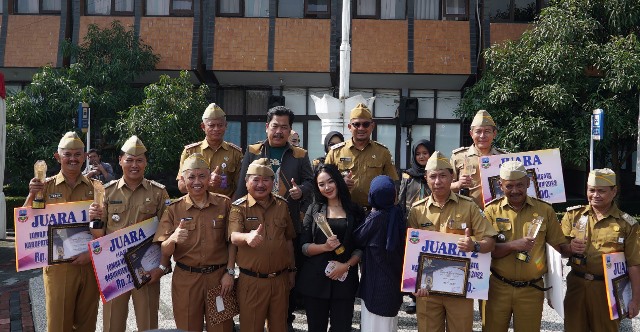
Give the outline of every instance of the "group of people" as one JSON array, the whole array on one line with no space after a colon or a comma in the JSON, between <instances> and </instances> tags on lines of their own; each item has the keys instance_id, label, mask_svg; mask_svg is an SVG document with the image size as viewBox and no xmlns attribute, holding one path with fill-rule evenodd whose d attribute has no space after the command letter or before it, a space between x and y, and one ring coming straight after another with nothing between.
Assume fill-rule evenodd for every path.
<instances>
[{"instance_id":1,"label":"group of people","mask_svg":"<svg viewBox=\"0 0 640 332\"><path fill-rule=\"evenodd\" d=\"M417 140L412 149L412 164L399 178L388 148L370 138L375 125L370 109L361 103L351 110L348 128L352 137L345 141L343 134L335 131L325 136L325 156L310 162L307 151L289 142L295 113L280 105L267 111L266 140L248 146L246 150L223 140L227 125L224 110L212 103L203 113L201 126L206 139L184 146L176 179L184 196L171 201L163 184L144 178L147 149L136 135L124 142L119 160L124 176L105 184L104 204L92 204L89 210L91 233L97 238L157 215L160 222L153 240L161 244L162 257L159 266L149 272L152 281L103 305L104 331L125 331L129 298L133 300L138 331L158 328L159 279L172 270L172 302L176 328L187 331L233 331L234 325L231 319L215 325L207 314L215 304L207 301L207 292L217 288L223 297L235 294L239 309L239 329L243 331L287 331L295 317L293 313L298 307L305 308L309 331L351 331L356 296L361 299L361 331L397 331L397 316L402 304L401 282L406 228L457 234L459 251L492 254L489 300L482 302L484 331L507 331L511 320L516 331L539 331L545 290L542 277L546 272L546 242L568 258L571 266L565 302L565 331L616 331L620 320L609 320L601 254L625 252L633 296L628 306L629 317L637 316L640 303L640 229L636 220L616 207L616 175L606 168L590 172L587 184L588 205L569 208L560 223L550 204L526 194L531 182L522 163L515 161L505 162L500 169L500 185L505 196L483 204L478 163L479 156L504 153L492 145L498 129L490 115L482 109L472 121L470 133L474 145L454 150L450 159L435 149L428 140ZM99 295L88 253L77 256L71 263L48 266L44 271L48 331L95 331ZM82 174L84 143L71 131L63 136L54 155L61 166L60 173L43 181L31 179L26 205L30 205L37 193L43 193L47 204L93 199L93 181ZM413 293L419 331L471 331L473 323L473 300L441 296L422 288ZM542 217L542 223L535 238L526 235L533 218Z\"/></svg>"}]
</instances>

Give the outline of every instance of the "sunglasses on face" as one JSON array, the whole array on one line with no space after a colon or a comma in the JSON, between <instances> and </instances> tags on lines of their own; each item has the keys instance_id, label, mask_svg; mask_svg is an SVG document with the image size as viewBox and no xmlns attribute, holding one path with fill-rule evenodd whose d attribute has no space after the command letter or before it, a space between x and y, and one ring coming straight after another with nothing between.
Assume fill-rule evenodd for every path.
<instances>
[{"instance_id":1,"label":"sunglasses on face","mask_svg":"<svg viewBox=\"0 0 640 332\"><path fill-rule=\"evenodd\" d=\"M367 128L369 128L371 124L371 122L354 122L350 124L356 128L360 128L361 126L366 129Z\"/></svg>"}]
</instances>

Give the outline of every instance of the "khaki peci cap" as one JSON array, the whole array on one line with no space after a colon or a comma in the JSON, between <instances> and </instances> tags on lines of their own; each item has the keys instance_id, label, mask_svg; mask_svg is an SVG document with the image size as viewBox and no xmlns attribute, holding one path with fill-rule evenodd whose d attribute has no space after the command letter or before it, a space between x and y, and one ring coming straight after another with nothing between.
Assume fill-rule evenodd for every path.
<instances>
[{"instance_id":1,"label":"khaki peci cap","mask_svg":"<svg viewBox=\"0 0 640 332\"><path fill-rule=\"evenodd\" d=\"M371 112L365 104L361 103L358 103L355 108L351 110L350 117L350 119L362 118L365 119L372 119L372 114Z\"/></svg>"},{"instance_id":2,"label":"khaki peci cap","mask_svg":"<svg viewBox=\"0 0 640 332\"><path fill-rule=\"evenodd\" d=\"M124 153L134 156L137 156L142 154L146 152L147 150L146 148L140 139L135 135L133 135L124 143L121 149Z\"/></svg>"},{"instance_id":3,"label":"khaki peci cap","mask_svg":"<svg viewBox=\"0 0 640 332\"><path fill-rule=\"evenodd\" d=\"M223 111L221 107L214 103L212 103L208 105L208 106L205 110L202 117L202 120L211 120L220 118L224 118L226 115L224 111Z\"/></svg>"},{"instance_id":4,"label":"khaki peci cap","mask_svg":"<svg viewBox=\"0 0 640 332\"><path fill-rule=\"evenodd\" d=\"M265 158L261 158L252 162L249 166L247 170L247 175L252 175L269 176L274 177L275 175L270 163L269 159Z\"/></svg>"},{"instance_id":5,"label":"khaki peci cap","mask_svg":"<svg viewBox=\"0 0 640 332\"><path fill-rule=\"evenodd\" d=\"M59 149L84 149L85 147L84 143L83 142L79 137L76 132L74 132L70 131L70 132L65 133L63 137L61 139L58 146Z\"/></svg>"},{"instance_id":6,"label":"khaki peci cap","mask_svg":"<svg viewBox=\"0 0 640 332\"><path fill-rule=\"evenodd\" d=\"M507 161L500 166L500 178L504 180L517 180L522 178L527 175L526 170L522 162L516 161Z\"/></svg>"},{"instance_id":7,"label":"khaki peci cap","mask_svg":"<svg viewBox=\"0 0 640 332\"><path fill-rule=\"evenodd\" d=\"M616 186L616 175L614 171L608 168L602 169L594 169L589 173L588 178L587 184L590 186Z\"/></svg>"},{"instance_id":8,"label":"khaki peci cap","mask_svg":"<svg viewBox=\"0 0 640 332\"><path fill-rule=\"evenodd\" d=\"M184 161L182 167L182 172L185 172L187 170L200 169L204 169L209 170L210 165L209 164L201 153L194 153L187 157Z\"/></svg>"},{"instance_id":9,"label":"khaki peci cap","mask_svg":"<svg viewBox=\"0 0 640 332\"><path fill-rule=\"evenodd\" d=\"M485 110L479 110L476 114L470 126L472 127L483 126L490 126L497 127L493 119L489 113Z\"/></svg>"},{"instance_id":10,"label":"khaki peci cap","mask_svg":"<svg viewBox=\"0 0 640 332\"><path fill-rule=\"evenodd\" d=\"M425 166L425 170L427 171L436 170L449 169L453 170L453 168L449 161L450 160L443 155L440 151L435 151L430 157L427 162Z\"/></svg>"}]
</instances>

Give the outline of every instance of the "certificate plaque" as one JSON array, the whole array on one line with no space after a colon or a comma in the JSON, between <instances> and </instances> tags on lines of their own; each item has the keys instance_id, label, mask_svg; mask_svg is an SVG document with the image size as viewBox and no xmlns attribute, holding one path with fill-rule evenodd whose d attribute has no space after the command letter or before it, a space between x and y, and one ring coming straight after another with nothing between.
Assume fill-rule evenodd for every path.
<instances>
[{"instance_id":1,"label":"certificate plaque","mask_svg":"<svg viewBox=\"0 0 640 332\"><path fill-rule=\"evenodd\" d=\"M152 242L153 238L150 237L138 245L128 250L124 257L136 288L138 289L151 280L151 276L149 272L160 265L161 255L161 248L159 242Z\"/></svg>"},{"instance_id":2,"label":"certificate plaque","mask_svg":"<svg viewBox=\"0 0 640 332\"><path fill-rule=\"evenodd\" d=\"M631 285L628 274L626 274L612 279L612 282L616 304L618 311L618 317L623 318L628 318L628 305L631 300L632 294Z\"/></svg>"},{"instance_id":3,"label":"certificate plaque","mask_svg":"<svg viewBox=\"0 0 640 332\"><path fill-rule=\"evenodd\" d=\"M74 223L76 224L53 225L49 225L48 234L48 249L49 263L50 265L68 262L73 260L75 256L88 251L88 242L94 239L90 233L90 232L88 223Z\"/></svg>"},{"instance_id":4,"label":"certificate plaque","mask_svg":"<svg viewBox=\"0 0 640 332\"><path fill-rule=\"evenodd\" d=\"M426 253L421 253L419 257L418 267L418 279L416 283L416 291L422 288L427 289L430 295L440 295L465 298L467 293L467 287L469 274L470 260L471 259Z\"/></svg>"}]
</instances>

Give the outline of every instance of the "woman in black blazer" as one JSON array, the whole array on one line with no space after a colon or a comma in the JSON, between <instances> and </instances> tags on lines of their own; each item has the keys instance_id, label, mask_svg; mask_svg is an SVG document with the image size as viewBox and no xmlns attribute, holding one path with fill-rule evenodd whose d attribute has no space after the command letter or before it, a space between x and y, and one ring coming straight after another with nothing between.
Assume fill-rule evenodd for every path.
<instances>
[{"instance_id":1,"label":"woman in black blazer","mask_svg":"<svg viewBox=\"0 0 640 332\"><path fill-rule=\"evenodd\" d=\"M304 299L309 332L326 332L330 320L332 332L351 332L355 297L358 287L358 265L362 252L354 246L352 234L354 229L361 224L364 218L364 211L352 201L346 183L335 165L320 165L315 174L314 183L315 201L308 209L304 218L300 241L303 253L307 258L298 276L296 287ZM313 219L318 214L324 215L335 236L327 238ZM335 266L332 272L325 274L328 264ZM343 274L347 274L345 281L338 281ZM335 251L340 252L343 247L344 251L339 254Z\"/></svg>"}]
</instances>

